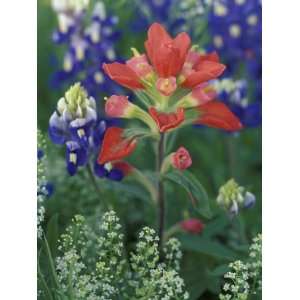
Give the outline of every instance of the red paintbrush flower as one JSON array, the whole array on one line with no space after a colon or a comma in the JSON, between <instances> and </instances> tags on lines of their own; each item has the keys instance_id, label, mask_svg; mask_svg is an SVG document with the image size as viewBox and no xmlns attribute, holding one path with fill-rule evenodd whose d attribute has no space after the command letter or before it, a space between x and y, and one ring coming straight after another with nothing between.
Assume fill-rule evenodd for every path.
<instances>
[{"instance_id":1,"label":"red paintbrush flower","mask_svg":"<svg viewBox=\"0 0 300 300\"><path fill-rule=\"evenodd\" d=\"M111 127L107 129L104 137L101 149L97 161L100 165L109 162L119 160L130 155L134 150L136 146L136 140L131 138L124 138L123 135L124 129L116 127Z\"/></svg>"},{"instance_id":2,"label":"red paintbrush flower","mask_svg":"<svg viewBox=\"0 0 300 300\"><path fill-rule=\"evenodd\" d=\"M170 36L166 31L163 26L157 23L153 23L150 27L148 31L148 38L145 44L146 51L149 58L151 62L159 76L164 78L172 76L176 76L180 72L185 61L186 55L190 46L191 40L187 33L184 32L179 34L173 40Z\"/></svg>"},{"instance_id":3,"label":"red paintbrush flower","mask_svg":"<svg viewBox=\"0 0 300 300\"><path fill-rule=\"evenodd\" d=\"M243 126L240 121L229 109L225 104L219 101L211 101L195 108L199 113L199 119L194 124L200 124L229 131L235 131L239 130L243 128Z\"/></svg>"},{"instance_id":4,"label":"red paintbrush flower","mask_svg":"<svg viewBox=\"0 0 300 300\"><path fill-rule=\"evenodd\" d=\"M188 168L192 165L192 160L188 150L183 147L180 147L177 151L172 154L171 158L171 162L174 168L181 170L184 170Z\"/></svg>"},{"instance_id":5,"label":"red paintbrush flower","mask_svg":"<svg viewBox=\"0 0 300 300\"><path fill-rule=\"evenodd\" d=\"M150 107L149 109L149 113L151 116L155 121L160 131L161 132L165 132L171 129L178 127L184 120L185 119L184 114L184 109L182 108L177 108L177 109L176 113L170 113L158 112L154 107Z\"/></svg>"},{"instance_id":6,"label":"red paintbrush flower","mask_svg":"<svg viewBox=\"0 0 300 300\"><path fill-rule=\"evenodd\" d=\"M202 232L205 226L200 220L194 218L186 220L180 222L180 227L185 231L189 233L196 234L198 234Z\"/></svg>"},{"instance_id":7,"label":"red paintbrush flower","mask_svg":"<svg viewBox=\"0 0 300 300\"><path fill-rule=\"evenodd\" d=\"M132 89L143 89L144 87L140 81L140 80L137 74L128 66L127 65L115 62L116 63L107 64L103 63L103 68L105 72L110 78L118 83L123 86Z\"/></svg>"},{"instance_id":8,"label":"red paintbrush flower","mask_svg":"<svg viewBox=\"0 0 300 300\"><path fill-rule=\"evenodd\" d=\"M200 84L216 78L220 76L225 70L226 66L220 63L219 62L219 58L216 52L208 54L199 56L198 61L188 64L189 68L188 67L184 67L182 75L185 79L182 84L183 87L188 88L193 88Z\"/></svg>"}]
</instances>

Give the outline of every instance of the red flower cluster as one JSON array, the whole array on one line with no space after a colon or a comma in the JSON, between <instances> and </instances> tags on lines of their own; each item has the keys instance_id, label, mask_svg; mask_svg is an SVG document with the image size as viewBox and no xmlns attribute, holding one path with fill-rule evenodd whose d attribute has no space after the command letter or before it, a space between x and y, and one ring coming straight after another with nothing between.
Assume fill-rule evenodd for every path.
<instances>
[{"instance_id":1,"label":"red flower cluster","mask_svg":"<svg viewBox=\"0 0 300 300\"><path fill-rule=\"evenodd\" d=\"M153 103L148 108L149 117L156 123L158 132L164 132L174 129L187 123L201 124L229 131L235 131L242 128L241 122L222 102L215 100L216 92L208 85L208 81L218 77L225 71L225 65L221 64L218 56L215 52L203 55L192 49L190 37L184 32L179 34L173 39L159 23L153 23L148 30L148 37L145 43L146 54L140 54L135 50L133 57L124 64L119 63L103 64L103 69L110 78L121 85L134 90L139 90L150 97ZM99 156L100 163L121 158L130 154L135 149L136 141L123 140L121 129L115 128L106 132L101 152ZM124 117L124 112L131 103L123 97L114 96L106 106L106 110L112 117ZM174 103L173 95L177 90L186 91L186 96ZM185 119L192 115L194 119ZM116 102L120 99L120 105Z\"/></svg>"},{"instance_id":2,"label":"red flower cluster","mask_svg":"<svg viewBox=\"0 0 300 300\"><path fill-rule=\"evenodd\" d=\"M205 226L200 220L191 218L193 219L191 219L185 220L180 222L180 225L181 229L189 233L196 234L198 234L202 232Z\"/></svg>"}]
</instances>

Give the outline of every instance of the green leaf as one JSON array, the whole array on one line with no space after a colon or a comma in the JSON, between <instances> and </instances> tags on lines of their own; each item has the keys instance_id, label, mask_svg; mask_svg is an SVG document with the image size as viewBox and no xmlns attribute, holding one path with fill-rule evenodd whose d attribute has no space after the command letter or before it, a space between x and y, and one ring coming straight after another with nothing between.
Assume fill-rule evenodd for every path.
<instances>
[{"instance_id":1,"label":"green leaf","mask_svg":"<svg viewBox=\"0 0 300 300\"><path fill-rule=\"evenodd\" d=\"M57 243L59 235L58 224L58 214L54 214L48 223L47 226L47 231L46 238L48 242L51 252L54 257L56 256L57 247Z\"/></svg>"},{"instance_id":2,"label":"green leaf","mask_svg":"<svg viewBox=\"0 0 300 300\"><path fill-rule=\"evenodd\" d=\"M226 226L228 226L229 222L228 216L226 215L221 215L215 219L210 221L205 227L205 229L203 232L202 237L209 238L214 236L225 231Z\"/></svg>"},{"instance_id":3,"label":"green leaf","mask_svg":"<svg viewBox=\"0 0 300 300\"><path fill-rule=\"evenodd\" d=\"M187 193L191 200L193 206L203 217L210 218L212 214L211 213L208 196L204 188L193 174L187 171L180 171L176 170L171 172L164 175L165 178L179 185L185 189Z\"/></svg>"},{"instance_id":4,"label":"green leaf","mask_svg":"<svg viewBox=\"0 0 300 300\"><path fill-rule=\"evenodd\" d=\"M182 244L182 248L185 250L193 251L207 255L223 259L229 260L233 260L237 258L237 257L236 253L227 247L218 242L209 240L199 236L181 235L180 238L179 238Z\"/></svg>"},{"instance_id":5,"label":"green leaf","mask_svg":"<svg viewBox=\"0 0 300 300\"><path fill-rule=\"evenodd\" d=\"M223 277L225 273L226 273L230 270L228 264L223 264L217 267L213 270L209 271L209 275L216 277L221 277L219 276Z\"/></svg>"}]
</instances>

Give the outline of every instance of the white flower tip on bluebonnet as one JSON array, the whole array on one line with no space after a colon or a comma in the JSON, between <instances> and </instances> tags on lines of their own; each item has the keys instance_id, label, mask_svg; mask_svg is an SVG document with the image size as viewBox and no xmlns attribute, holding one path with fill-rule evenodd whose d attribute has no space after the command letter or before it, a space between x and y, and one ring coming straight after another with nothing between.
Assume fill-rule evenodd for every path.
<instances>
[{"instance_id":1,"label":"white flower tip on bluebonnet","mask_svg":"<svg viewBox=\"0 0 300 300\"><path fill-rule=\"evenodd\" d=\"M229 214L232 216L236 216L238 213L239 209L238 205L236 201L233 201L231 206L229 210Z\"/></svg>"},{"instance_id":2,"label":"white flower tip on bluebonnet","mask_svg":"<svg viewBox=\"0 0 300 300\"><path fill-rule=\"evenodd\" d=\"M111 48L107 50L106 53L107 58L112 61L116 59L116 55L114 50L115 49Z\"/></svg>"},{"instance_id":3,"label":"white flower tip on bluebonnet","mask_svg":"<svg viewBox=\"0 0 300 300\"><path fill-rule=\"evenodd\" d=\"M59 13L57 17L58 19L58 23L59 31L63 33L67 33L70 27L72 27L75 23L75 22L74 18L70 16L63 13Z\"/></svg>"},{"instance_id":4,"label":"white flower tip on bluebonnet","mask_svg":"<svg viewBox=\"0 0 300 300\"><path fill-rule=\"evenodd\" d=\"M80 84L81 83L76 83L68 89L66 93L64 98L60 98L57 104L57 110L62 116L63 122L69 122L77 118L81 119L85 119L89 121L95 120L97 119L95 98L89 97L86 91Z\"/></svg>"},{"instance_id":5,"label":"white flower tip on bluebonnet","mask_svg":"<svg viewBox=\"0 0 300 300\"><path fill-rule=\"evenodd\" d=\"M245 194L244 204L244 208L249 208L253 207L256 201L256 199L255 195L247 191Z\"/></svg>"},{"instance_id":6,"label":"white flower tip on bluebonnet","mask_svg":"<svg viewBox=\"0 0 300 300\"><path fill-rule=\"evenodd\" d=\"M105 20L106 18L106 12L105 5L102 1L98 1L95 5L94 7L93 14L94 17L98 17L101 20Z\"/></svg>"},{"instance_id":7,"label":"white flower tip on bluebonnet","mask_svg":"<svg viewBox=\"0 0 300 300\"><path fill-rule=\"evenodd\" d=\"M247 21L248 25L253 26L257 25L258 21L258 16L255 14L251 14L253 15L248 16Z\"/></svg>"},{"instance_id":8,"label":"white flower tip on bluebonnet","mask_svg":"<svg viewBox=\"0 0 300 300\"><path fill-rule=\"evenodd\" d=\"M228 11L228 10L227 6L223 3L219 1L216 1L212 3L214 4L213 8L214 14L219 17L225 17L227 15Z\"/></svg>"},{"instance_id":9,"label":"white flower tip on bluebonnet","mask_svg":"<svg viewBox=\"0 0 300 300\"><path fill-rule=\"evenodd\" d=\"M92 24L88 27L85 30L85 34L90 37L91 41L95 44L99 43L101 40L101 24L100 24L97 22L92 22Z\"/></svg>"},{"instance_id":10,"label":"white flower tip on bluebonnet","mask_svg":"<svg viewBox=\"0 0 300 300\"><path fill-rule=\"evenodd\" d=\"M88 47L88 43L83 39L78 36L74 36L72 37L71 46L74 50L77 61L83 61L85 57L86 50Z\"/></svg>"},{"instance_id":11,"label":"white flower tip on bluebonnet","mask_svg":"<svg viewBox=\"0 0 300 300\"><path fill-rule=\"evenodd\" d=\"M240 25L238 24L233 24L231 25L230 25L229 29L229 33L231 37L236 38L240 37L242 32L242 29Z\"/></svg>"},{"instance_id":12,"label":"white flower tip on bluebonnet","mask_svg":"<svg viewBox=\"0 0 300 300\"><path fill-rule=\"evenodd\" d=\"M237 5L241 5L245 4L247 0L235 0L235 2Z\"/></svg>"},{"instance_id":13,"label":"white flower tip on bluebonnet","mask_svg":"<svg viewBox=\"0 0 300 300\"><path fill-rule=\"evenodd\" d=\"M89 4L89 0L51 0L52 9L58 13L70 13L74 12L77 13L81 12L87 8Z\"/></svg>"},{"instance_id":14,"label":"white flower tip on bluebonnet","mask_svg":"<svg viewBox=\"0 0 300 300\"><path fill-rule=\"evenodd\" d=\"M67 105L64 97L63 97L59 99L57 103L57 111L61 114L67 109Z\"/></svg>"},{"instance_id":15,"label":"white flower tip on bluebonnet","mask_svg":"<svg viewBox=\"0 0 300 300\"><path fill-rule=\"evenodd\" d=\"M63 130L66 129L66 124L61 115L60 117L56 111L54 112L53 112L50 118L49 123L50 126L53 127Z\"/></svg>"},{"instance_id":16,"label":"white flower tip on bluebonnet","mask_svg":"<svg viewBox=\"0 0 300 300\"><path fill-rule=\"evenodd\" d=\"M63 69L65 72L69 72L73 69L74 63L74 59L72 55L70 55L72 54L68 52L64 55L63 62Z\"/></svg>"}]
</instances>

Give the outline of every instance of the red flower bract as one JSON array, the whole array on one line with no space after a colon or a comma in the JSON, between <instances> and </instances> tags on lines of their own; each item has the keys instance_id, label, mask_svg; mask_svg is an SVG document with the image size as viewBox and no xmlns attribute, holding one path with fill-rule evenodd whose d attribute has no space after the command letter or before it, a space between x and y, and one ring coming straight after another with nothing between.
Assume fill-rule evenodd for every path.
<instances>
[{"instance_id":1,"label":"red flower bract","mask_svg":"<svg viewBox=\"0 0 300 300\"><path fill-rule=\"evenodd\" d=\"M106 101L105 105L105 109L106 115L110 117L114 117L118 118L124 116L124 115L129 107L130 106L130 102L129 102L127 97L126 96L118 95L113 95Z\"/></svg>"},{"instance_id":2,"label":"red flower bract","mask_svg":"<svg viewBox=\"0 0 300 300\"><path fill-rule=\"evenodd\" d=\"M132 89L143 89L144 87L141 83L137 74L128 66L127 65L115 62L116 63L107 64L103 63L103 68L105 72L110 78L118 83L123 86Z\"/></svg>"},{"instance_id":3,"label":"red flower bract","mask_svg":"<svg viewBox=\"0 0 300 300\"><path fill-rule=\"evenodd\" d=\"M192 165L192 161L191 157L189 153L184 147L180 147L175 153L173 153L171 160L173 166L178 169L180 170L184 170L191 166Z\"/></svg>"},{"instance_id":4,"label":"red flower bract","mask_svg":"<svg viewBox=\"0 0 300 300\"><path fill-rule=\"evenodd\" d=\"M136 140L134 139L124 138L123 135L124 130L121 128L115 127L111 127L107 129L104 137L101 149L97 161L100 165L109 162L119 160L130 155L134 150L136 146Z\"/></svg>"},{"instance_id":5,"label":"red flower bract","mask_svg":"<svg viewBox=\"0 0 300 300\"><path fill-rule=\"evenodd\" d=\"M229 131L235 131L239 130L243 128L243 126L240 121L229 109L224 103L217 101L211 101L195 108L199 111L200 115L199 119L195 123L197 124L208 125L206 126L222 129Z\"/></svg>"},{"instance_id":6,"label":"red flower bract","mask_svg":"<svg viewBox=\"0 0 300 300\"><path fill-rule=\"evenodd\" d=\"M128 176L129 174L133 172L134 168L133 166L132 166L128 163L124 161L116 161L118 162L114 162L113 165L114 168L121 170L124 176Z\"/></svg>"},{"instance_id":7,"label":"red flower bract","mask_svg":"<svg viewBox=\"0 0 300 300\"><path fill-rule=\"evenodd\" d=\"M185 231L194 234L198 234L202 232L205 226L200 220L196 219L187 219L189 220L185 220L180 223L181 228Z\"/></svg>"},{"instance_id":8,"label":"red flower bract","mask_svg":"<svg viewBox=\"0 0 300 300\"><path fill-rule=\"evenodd\" d=\"M185 58L191 43L190 38L187 33L184 32L179 34L173 40L170 36L166 31L163 26L157 23L153 23L150 27L148 31L148 38L145 44L146 51L149 58L156 71L159 75L159 77L165 77L176 76L180 71L185 61Z\"/></svg>"},{"instance_id":9,"label":"red flower bract","mask_svg":"<svg viewBox=\"0 0 300 300\"><path fill-rule=\"evenodd\" d=\"M187 77L182 84L185 88L192 88L202 83L216 78L220 76L224 71L226 67L226 66L220 63L219 62L219 58L216 52L215 52L208 54L204 55L200 55L198 62L193 66L193 70L190 71Z\"/></svg>"},{"instance_id":10,"label":"red flower bract","mask_svg":"<svg viewBox=\"0 0 300 300\"><path fill-rule=\"evenodd\" d=\"M184 115L184 109L182 108L177 108L177 109L176 113L168 113L158 112L154 107L150 107L149 109L149 113L151 116L155 121L160 131L161 132L165 132L169 130L177 127L183 122L185 118Z\"/></svg>"}]
</instances>

